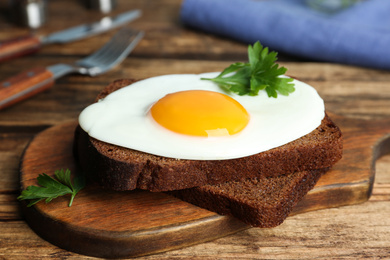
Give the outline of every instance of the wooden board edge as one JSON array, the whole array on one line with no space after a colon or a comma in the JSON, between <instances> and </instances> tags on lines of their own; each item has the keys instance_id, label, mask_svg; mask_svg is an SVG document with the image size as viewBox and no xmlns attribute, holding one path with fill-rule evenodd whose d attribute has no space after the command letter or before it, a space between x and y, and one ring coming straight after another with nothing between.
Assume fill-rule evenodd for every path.
<instances>
[{"instance_id":1,"label":"wooden board edge","mask_svg":"<svg viewBox=\"0 0 390 260\"><path fill-rule=\"evenodd\" d=\"M97 231L75 229L64 223L58 221L54 221L49 217L41 212L35 207L26 207L27 203L22 202L22 212L29 227L38 235L43 239L60 248L73 252L84 255L103 258L112 258L135 257L159 253L177 249L217 239L249 228L251 227L232 217L216 215L193 223L189 222L180 226L167 227L161 230L154 230L152 229L140 232L119 232L113 235L103 231ZM84 247L79 247L81 242Z\"/></svg>"},{"instance_id":2,"label":"wooden board edge","mask_svg":"<svg viewBox=\"0 0 390 260\"><path fill-rule=\"evenodd\" d=\"M374 178L374 174L371 179L367 181L358 182L348 186L340 185L330 185L315 189L310 191L294 208L290 216L317 210L326 209L359 204L366 202L370 197L372 193ZM319 200L322 203L318 203Z\"/></svg>"}]
</instances>

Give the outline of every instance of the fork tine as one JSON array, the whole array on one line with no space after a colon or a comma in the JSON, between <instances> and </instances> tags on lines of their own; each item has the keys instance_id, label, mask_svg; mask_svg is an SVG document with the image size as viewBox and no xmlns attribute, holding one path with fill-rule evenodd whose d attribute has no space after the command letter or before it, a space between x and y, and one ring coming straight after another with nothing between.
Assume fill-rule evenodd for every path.
<instances>
[{"instance_id":1,"label":"fork tine","mask_svg":"<svg viewBox=\"0 0 390 260\"><path fill-rule=\"evenodd\" d=\"M93 54L77 62L76 64L87 69L86 73L93 76L104 72L111 68L120 62L127 57L129 53L137 44L140 41L144 34L142 31L136 31L128 28L124 28L114 35L112 39L99 50Z\"/></svg>"},{"instance_id":2,"label":"fork tine","mask_svg":"<svg viewBox=\"0 0 390 260\"><path fill-rule=\"evenodd\" d=\"M84 59L85 60L92 60L96 61L102 58L102 57L106 57L107 52L109 56L117 56L118 54L114 55L115 50L119 50L119 52L122 52L124 48L123 47L128 45L128 43L130 43L136 32L136 31L131 30L127 29L123 29L118 32L110 41L99 50L90 56Z\"/></svg>"},{"instance_id":3,"label":"fork tine","mask_svg":"<svg viewBox=\"0 0 390 260\"><path fill-rule=\"evenodd\" d=\"M118 36L111 45L107 45L106 48L102 49L102 51L96 55L92 57L91 56L91 61L103 63L105 63L109 62L109 60L119 56L127 47L129 42L128 42L131 38L127 37L123 37L123 35L116 35Z\"/></svg>"},{"instance_id":4,"label":"fork tine","mask_svg":"<svg viewBox=\"0 0 390 260\"><path fill-rule=\"evenodd\" d=\"M134 34L134 32L130 32L130 34L125 33L125 35L121 33L114 36L110 42L105 45L98 51L89 57L85 58L87 59L95 62L99 60L107 58L107 56L116 56L126 48L128 44L127 40L132 38Z\"/></svg>"}]
</instances>

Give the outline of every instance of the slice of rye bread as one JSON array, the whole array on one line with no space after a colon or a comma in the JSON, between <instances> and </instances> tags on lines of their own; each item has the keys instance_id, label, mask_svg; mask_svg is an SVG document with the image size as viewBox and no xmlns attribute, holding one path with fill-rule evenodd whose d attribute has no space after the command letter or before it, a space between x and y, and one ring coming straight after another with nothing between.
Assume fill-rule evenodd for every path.
<instances>
[{"instance_id":1,"label":"slice of rye bread","mask_svg":"<svg viewBox=\"0 0 390 260\"><path fill-rule=\"evenodd\" d=\"M91 137L78 126L75 133L74 151L77 159L90 181L94 181L104 188L115 190L132 190L138 188L157 192L190 188L210 184L216 184L249 178L260 178L285 174L290 174L294 172L324 168L331 166L342 157L342 135L338 127L330 119L327 114L319 127L307 135L280 147L247 157L228 160L184 160L162 157L106 143ZM97 96L96 101L106 96L116 90L135 82L135 80L122 79L115 81L109 85Z\"/></svg>"},{"instance_id":2,"label":"slice of rye bread","mask_svg":"<svg viewBox=\"0 0 390 260\"><path fill-rule=\"evenodd\" d=\"M198 187L175 191L165 192L182 200L222 215L229 215L233 216L247 224L255 227L268 228L274 227L281 224L291 212L293 208L315 185L319 179L329 168L324 168L310 171L295 172L287 175L281 175L272 177L247 179L242 181L233 181L221 184L213 185L206 185Z\"/></svg>"}]
</instances>

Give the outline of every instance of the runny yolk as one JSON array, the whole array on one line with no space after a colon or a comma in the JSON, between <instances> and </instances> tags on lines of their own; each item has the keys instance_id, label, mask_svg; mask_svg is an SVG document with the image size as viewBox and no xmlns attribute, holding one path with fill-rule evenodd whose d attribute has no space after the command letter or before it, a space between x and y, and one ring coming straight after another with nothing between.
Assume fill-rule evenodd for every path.
<instances>
[{"instance_id":1,"label":"runny yolk","mask_svg":"<svg viewBox=\"0 0 390 260\"><path fill-rule=\"evenodd\" d=\"M166 128L177 133L196 136L219 136L236 134L245 128L249 121L249 115L243 106L238 102L232 98L224 94L210 91L198 90L188 90L169 94L157 101L152 107L150 112L155 121Z\"/></svg>"}]
</instances>

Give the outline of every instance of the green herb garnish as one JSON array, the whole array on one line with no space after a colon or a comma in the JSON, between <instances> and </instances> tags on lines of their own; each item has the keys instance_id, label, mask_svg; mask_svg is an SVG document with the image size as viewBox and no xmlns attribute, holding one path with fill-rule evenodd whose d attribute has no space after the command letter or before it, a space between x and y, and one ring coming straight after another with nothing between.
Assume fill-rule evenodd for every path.
<instances>
[{"instance_id":1,"label":"green herb garnish","mask_svg":"<svg viewBox=\"0 0 390 260\"><path fill-rule=\"evenodd\" d=\"M201 78L205 80L210 80L218 84L222 89L236 93L239 95L248 95L253 96L258 95L259 90L265 90L269 97L277 98L278 93L286 96L295 91L294 84L290 82L294 79L280 76L284 75L287 70L285 67L279 67L279 65L275 63L277 59L277 52L269 52L268 48L264 48L258 41L253 46L249 45L248 50L249 63L235 63L231 65L222 72L215 78ZM232 75L226 75L234 72Z\"/></svg>"},{"instance_id":2,"label":"green herb garnish","mask_svg":"<svg viewBox=\"0 0 390 260\"><path fill-rule=\"evenodd\" d=\"M20 200L31 200L27 207L29 207L43 200L47 203L60 196L71 194L71 198L69 203L69 207L72 205L74 198L79 191L85 186L84 176L80 175L73 179L73 185L71 178L71 173L69 169L65 171L63 169L55 171L55 178L53 178L44 173L39 175L37 178L38 184L42 186L29 186L21 192L21 195L17 198Z\"/></svg>"}]
</instances>

